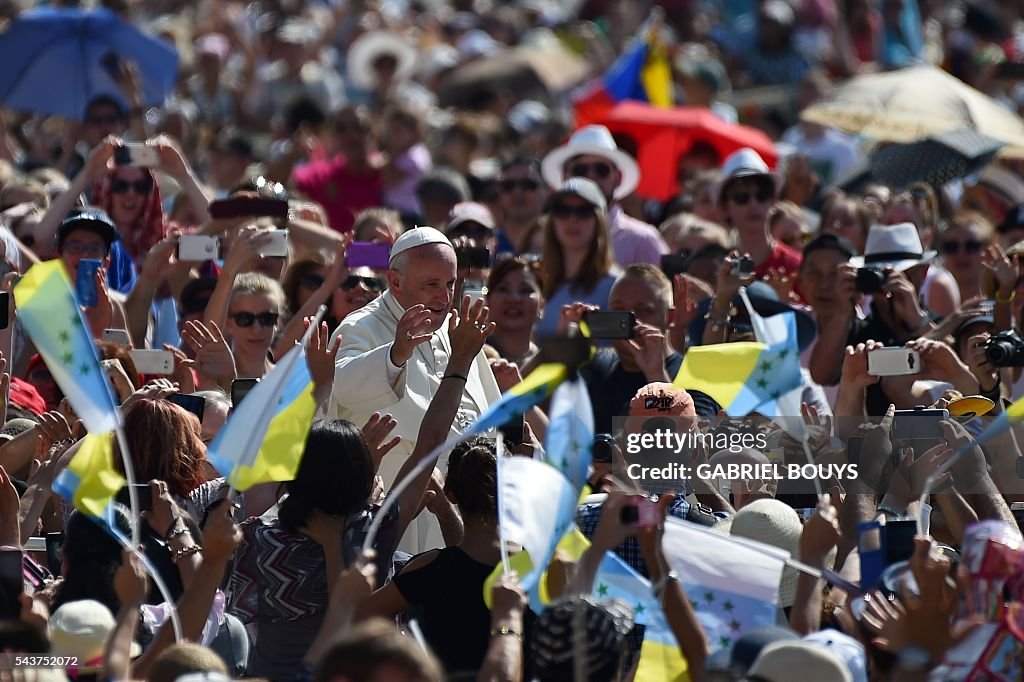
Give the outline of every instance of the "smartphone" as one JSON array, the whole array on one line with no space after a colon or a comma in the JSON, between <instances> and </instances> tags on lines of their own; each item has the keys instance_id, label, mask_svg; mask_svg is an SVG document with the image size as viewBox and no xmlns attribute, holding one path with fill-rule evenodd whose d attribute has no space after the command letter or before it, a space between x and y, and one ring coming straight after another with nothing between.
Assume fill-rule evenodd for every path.
<instances>
[{"instance_id":1,"label":"smartphone","mask_svg":"<svg viewBox=\"0 0 1024 682\"><path fill-rule=\"evenodd\" d=\"M620 510L620 521L626 526L641 528L653 528L658 526L661 521L656 502L647 497L638 495L630 497L628 501Z\"/></svg>"},{"instance_id":2,"label":"smartphone","mask_svg":"<svg viewBox=\"0 0 1024 682\"><path fill-rule=\"evenodd\" d=\"M236 379L232 381L231 390L231 400L233 408L237 409L240 404L245 397L260 380L257 378L245 378L243 379Z\"/></svg>"},{"instance_id":3,"label":"smartphone","mask_svg":"<svg viewBox=\"0 0 1024 682\"><path fill-rule=\"evenodd\" d=\"M176 257L178 261L193 262L201 262L220 259L220 241L217 236L201 235L181 235L178 240Z\"/></svg>"},{"instance_id":4,"label":"smartphone","mask_svg":"<svg viewBox=\"0 0 1024 682\"><path fill-rule=\"evenodd\" d=\"M138 373L145 375L169 375L173 373L174 367L174 356L170 351L162 350L141 349L128 351Z\"/></svg>"},{"instance_id":5,"label":"smartphone","mask_svg":"<svg viewBox=\"0 0 1024 682\"><path fill-rule=\"evenodd\" d=\"M939 422L949 420L949 411L945 409L931 409L918 408L911 410L895 410L891 436L894 441L913 440L941 441L944 435ZM915 445L915 454L919 457L928 448L923 445Z\"/></svg>"},{"instance_id":6,"label":"smartphone","mask_svg":"<svg viewBox=\"0 0 1024 682\"><path fill-rule=\"evenodd\" d=\"M628 339L633 338L636 324L636 318L634 313L630 311L620 312L605 312L587 312L584 318L590 331L590 338L597 339Z\"/></svg>"},{"instance_id":7,"label":"smartphone","mask_svg":"<svg viewBox=\"0 0 1024 682\"><path fill-rule=\"evenodd\" d=\"M22 571L24 582L32 587L33 591L41 590L46 584L46 582L51 576L47 569L38 564L30 555L24 555L22 565Z\"/></svg>"},{"instance_id":8,"label":"smartphone","mask_svg":"<svg viewBox=\"0 0 1024 682\"><path fill-rule=\"evenodd\" d=\"M177 405L196 416L202 424L205 407L205 398L198 395L177 393L168 396L167 400L172 403Z\"/></svg>"},{"instance_id":9,"label":"smartphone","mask_svg":"<svg viewBox=\"0 0 1024 682\"><path fill-rule=\"evenodd\" d=\"M9 316L9 307L10 293L6 291L2 291L0 294L0 329L6 329L9 325L10 321Z\"/></svg>"},{"instance_id":10,"label":"smartphone","mask_svg":"<svg viewBox=\"0 0 1024 682\"><path fill-rule=\"evenodd\" d=\"M116 148L114 152L114 160L116 165L121 166L132 166L148 168L157 168L160 164L159 152L157 148L143 143L127 143L122 146Z\"/></svg>"},{"instance_id":11,"label":"smartphone","mask_svg":"<svg viewBox=\"0 0 1024 682\"><path fill-rule=\"evenodd\" d=\"M139 506L139 511L148 511L152 510L152 495L150 487L148 483L141 483L130 486L126 485L122 487L115 497L116 501L122 504L126 507L130 508L130 498L129 487L134 487Z\"/></svg>"},{"instance_id":12,"label":"smartphone","mask_svg":"<svg viewBox=\"0 0 1024 682\"><path fill-rule=\"evenodd\" d=\"M64 540L64 534L61 532L52 532L45 535L45 548L48 566L51 572L55 575L59 575L61 572L62 559L61 552Z\"/></svg>"},{"instance_id":13,"label":"smartphone","mask_svg":"<svg viewBox=\"0 0 1024 682\"><path fill-rule=\"evenodd\" d=\"M914 544L913 540L917 531L917 524L916 519L907 519L905 520L888 520L883 529L885 562L887 567L895 563L909 560L914 552Z\"/></svg>"},{"instance_id":14,"label":"smartphone","mask_svg":"<svg viewBox=\"0 0 1024 682\"><path fill-rule=\"evenodd\" d=\"M868 371L870 375L882 377L887 376L897 376L918 374L921 370L920 354L916 351L902 347L885 347L868 352Z\"/></svg>"},{"instance_id":15,"label":"smartphone","mask_svg":"<svg viewBox=\"0 0 1024 682\"><path fill-rule=\"evenodd\" d=\"M24 589L23 560L23 552L18 549L2 549L0 553L0 620L11 619L18 619L20 615L20 596Z\"/></svg>"},{"instance_id":16,"label":"smartphone","mask_svg":"<svg viewBox=\"0 0 1024 682\"><path fill-rule=\"evenodd\" d=\"M744 257L733 262L731 269L731 274L734 276L743 276L752 275L755 270L755 265L752 259Z\"/></svg>"},{"instance_id":17,"label":"smartphone","mask_svg":"<svg viewBox=\"0 0 1024 682\"><path fill-rule=\"evenodd\" d=\"M230 219L248 217L269 217L279 221L288 219L288 204L286 200L265 197L243 196L217 200L211 202L208 209L211 217L215 219Z\"/></svg>"},{"instance_id":18,"label":"smartphone","mask_svg":"<svg viewBox=\"0 0 1024 682\"><path fill-rule=\"evenodd\" d=\"M490 267L491 261L491 256L489 250L483 247L463 247L456 249L457 265L458 269L485 269Z\"/></svg>"},{"instance_id":19,"label":"smartphone","mask_svg":"<svg viewBox=\"0 0 1024 682\"><path fill-rule=\"evenodd\" d=\"M259 248L259 253L261 257L276 257L287 258L289 254L288 243L288 237L289 233L287 229L275 229L268 233L268 242Z\"/></svg>"},{"instance_id":20,"label":"smartphone","mask_svg":"<svg viewBox=\"0 0 1024 682\"><path fill-rule=\"evenodd\" d=\"M500 427L500 431L503 437L506 449L524 443L525 421L525 417L519 417L511 420Z\"/></svg>"},{"instance_id":21,"label":"smartphone","mask_svg":"<svg viewBox=\"0 0 1024 682\"><path fill-rule=\"evenodd\" d=\"M660 257L660 267L664 274L671 280L677 274L681 274L686 273L690 261L690 257L676 254L667 254Z\"/></svg>"},{"instance_id":22,"label":"smartphone","mask_svg":"<svg viewBox=\"0 0 1024 682\"><path fill-rule=\"evenodd\" d=\"M483 283L479 281L468 280L464 280L462 284L461 294L458 300L465 296L469 296L471 306L479 300L486 298L487 290Z\"/></svg>"},{"instance_id":23,"label":"smartphone","mask_svg":"<svg viewBox=\"0 0 1024 682\"><path fill-rule=\"evenodd\" d=\"M95 307L98 302L98 295L96 287L95 277L96 273L102 265L101 261L96 259L82 259L78 262L76 278L76 294L79 304L85 307Z\"/></svg>"},{"instance_id":24,"label":"smartphone","mask_svg":"<svg viewBox=\"0 0 1024 682\"><path fill-rule=\"evenodd\" d=\"M109 328L103 330L101 340L124 347L128 347L130 344L129 336L127 331L123 329L117 329Z\"/></svg>"},{"instance_id":25,"label":"smartphone","mask_svg":"<svg viewBox=\"0 0 1024 682\"><path fill-rule=\"evenodd\" d=\"M367 267L376 270L388 269L390 262L390 245L386 243L366 242L352 242L346 250L346 267L350 268Z\"/></svg>"},{"instance_id":26,"label":"smartphone","mask_svg":"<svg viewBox=\"0 0 1024 682\"><path fill-rule=\"evenodd\" d=\"M861 576L860 585L865 589L869 589L875 585L885 569L885 550L883 538L884 524L878 520L859 523L857 527L857 545L860 558L860 570Z\"/></svg>"}]
</instances>

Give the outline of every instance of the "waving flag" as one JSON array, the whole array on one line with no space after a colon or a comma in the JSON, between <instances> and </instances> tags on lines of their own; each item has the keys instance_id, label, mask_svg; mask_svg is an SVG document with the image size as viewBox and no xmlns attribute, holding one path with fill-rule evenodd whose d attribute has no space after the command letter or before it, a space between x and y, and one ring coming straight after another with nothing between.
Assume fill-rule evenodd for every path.
<instances>
[{"instance_id":1,"label":"waving flag","mask_svg":"<svg viewBox=\"0 0 1024 682\"><path fill-rule=\"evenodd\" d=\"M464 435L468 437L496 428L521 415L550 396L557 386L563 382L569 374L565 365L556 363L547 363L539 366L519 383L508 391L482 415L474 423Z\"/></svg>"},{"instance_id":2,"label":"waving flag","mask_svg":"<svg viewBox=\"0 0 1024 682\"><path fill-rule=\"evenodd\" d=\"M221 475L225 476L230 486L242 492L259 483L293 480L297 472L316 408L313 383L306 362L305 344L309 334L307 330L306 338L287 353L281 360L248 394L245 401L233 412L208 449L207 457Z\"/></svg>"},{"instance_id":3,"label":"waving flag","mask_svg":"<svg viewBox=\"0 0 1024 682\"><path fill-rule=\"evenodd\" d=\"M108 509L114 498L126 483L126 479L113 467L113 433L108 432L103 434L90 433L83 439L77 451L66 468L57 476L52 485L53 491L80 511L94 518L106 519Z\"/></svg>"},{"instance_id":4,"label":"waving flag","mask_svg":"<svg viewBox=\"0 0 1024 682\"><path fill-rule=\"evenodd\" d=\"M519 577L524 590L530 591L548 565L561 538L572 525L576 508L576 496L568 479L555 468L536 460L520 457L500 457L497 461L499 526L502 542L509 541L521 544L529 555L532 566L529 572Z\"/></svg>"},{"instance_id":5,"label":"waving flag","mask_svg":"<svg viewBox=\"0 0 1024 682\"><path fill-rule=\"evenodd\" d=\"M788 553L773 547L747 540L741 540L670 517L666 520L663 547L669 563L675 570L707 636L711 652L731 647L738 637L750 630L775 624L778 607L779 584Z\"/></svg>"},{"instance_id":6,"label":"waving flag","mask_svg":"<svg viewBox=\"0 0 1024 682\"><path fill-rule=\"evenodd\" d=\"M585 384L582 379L578 378L571 382L564 383L557 387L552 398L546 435L545 451L548 463L562 472L571 483L577 495L586 483L591 461L591 450L594 432L593 410Z\"/></svg>"},{"instance_id":7,"label":"waving flag","mask_svg":"<svg viewBox=\"0 0 1024 682\"><path fill-rule=\"evenodd\" d=\"M105 374L101 368L91 334L73 294L69 278L60 259L35 264L14 288L18 316L56 382L70 402L75 412L90 432L99 433L110 431L118 427L119 418Z\"/></svg>"}]
</instances>

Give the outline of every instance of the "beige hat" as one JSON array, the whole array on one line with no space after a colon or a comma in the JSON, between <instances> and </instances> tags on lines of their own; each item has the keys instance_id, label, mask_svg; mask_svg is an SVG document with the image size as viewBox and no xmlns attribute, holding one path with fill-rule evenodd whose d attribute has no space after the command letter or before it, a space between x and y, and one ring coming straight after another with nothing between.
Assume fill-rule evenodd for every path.
<instances>
[{"instance_id":1,"label":"beige hat","mask_svg":"<svg viewBox=\"0 0 1024 682\"><path fill-rule=\"evenodd\" d=\"M767 544L789 552L792 558L799 559L799 541L802 530L801 520L793 508L775 499L758 499L743 507L732 517L730 535L746 538ZM783 570L779 591L779 606L788 607L793 605L798 574L795 568L786 565Z\"/></svg>"},{"instance_id":2,"label":"beige hat","mask_svg":"<svg viewBox=\"0 0 1024 682\"><path fill-rule=\"evenodd\" d=\"M63 604L51 616L49 623L50 631L51 651L54 656L76 658L79 662L80 667L88 667L98 659L102 659L107 641L116 624L114 616L104 604L94 600L78 600ZM131 648L131 656L138 656L142 648L133 641Z\"/></svg>"},{"instance_id":3,"label":"beige hat","mask_svg":"<svg viewBox=\"0 0 1024 682\"><path fill-rule=\"evenodd\" d=\"M769 682L790 682L796 679L812 682L854 682L849 667L836 654L824 647L802 641L779 641L767 645L760 653L748 672L748 678L760 679Z\"/></svg>"}]
</instances>

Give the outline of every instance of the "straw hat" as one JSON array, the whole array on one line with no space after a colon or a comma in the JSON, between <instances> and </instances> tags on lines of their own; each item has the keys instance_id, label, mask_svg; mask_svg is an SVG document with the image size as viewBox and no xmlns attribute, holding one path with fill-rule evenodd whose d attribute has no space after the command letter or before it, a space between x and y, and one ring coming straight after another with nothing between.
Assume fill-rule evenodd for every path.
<instances>
[{"instance_id":1,"label":"straw hat","mask_svg":"<svg viewBox=\"0 0 1024 682\"><path fill-rule=\"evenodd\" d=\"M795 510L784 503L774 499L759 499L743 507L733 516L730 531L730 535L751 539L787 551L795 559L799 559L799 541L802 530L801 520ZM779 591L779 607L788 607L793 605L798 574L795 568L786 565L783 570Z\"/></svg>"},{"instance_id":2,"label":"straw hat","mask_svg":"<svg viewBox=\"0 0 1024 682\"><path fill-rule=\"evenodd\" d=\"M402 36L390 31L378 30L366 33L355 40L349 48L347 59L347 68L348 76L352 83L362 90L372 90L377 84L373 65L380 57L390 56L395 58L397 63L394 80L399 81L407 79L416 69L418 52L415 46Z\"/></svg>"}]
</instances>

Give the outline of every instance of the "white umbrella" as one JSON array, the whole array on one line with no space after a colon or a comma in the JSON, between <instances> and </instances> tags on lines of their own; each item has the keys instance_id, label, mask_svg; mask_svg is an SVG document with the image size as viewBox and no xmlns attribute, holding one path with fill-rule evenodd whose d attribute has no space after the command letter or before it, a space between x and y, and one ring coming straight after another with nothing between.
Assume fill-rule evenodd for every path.
<instances>
[{"instance_id":1,"label":"white umbrella","mask_svg":"<svg viewBox=\"0 0 1024 682\"><path fill-rule=\"evenodd\" d=\"M880 141L911 142L933 134L959 128L969 128L1006 143L1015 156L1024 153L1024 123L1018 116L989 97L935 66L923 65L892 72L855 77L837 88L831 94L801 112L801 120L834 127Z\"/></svg>"}]
</instances>

